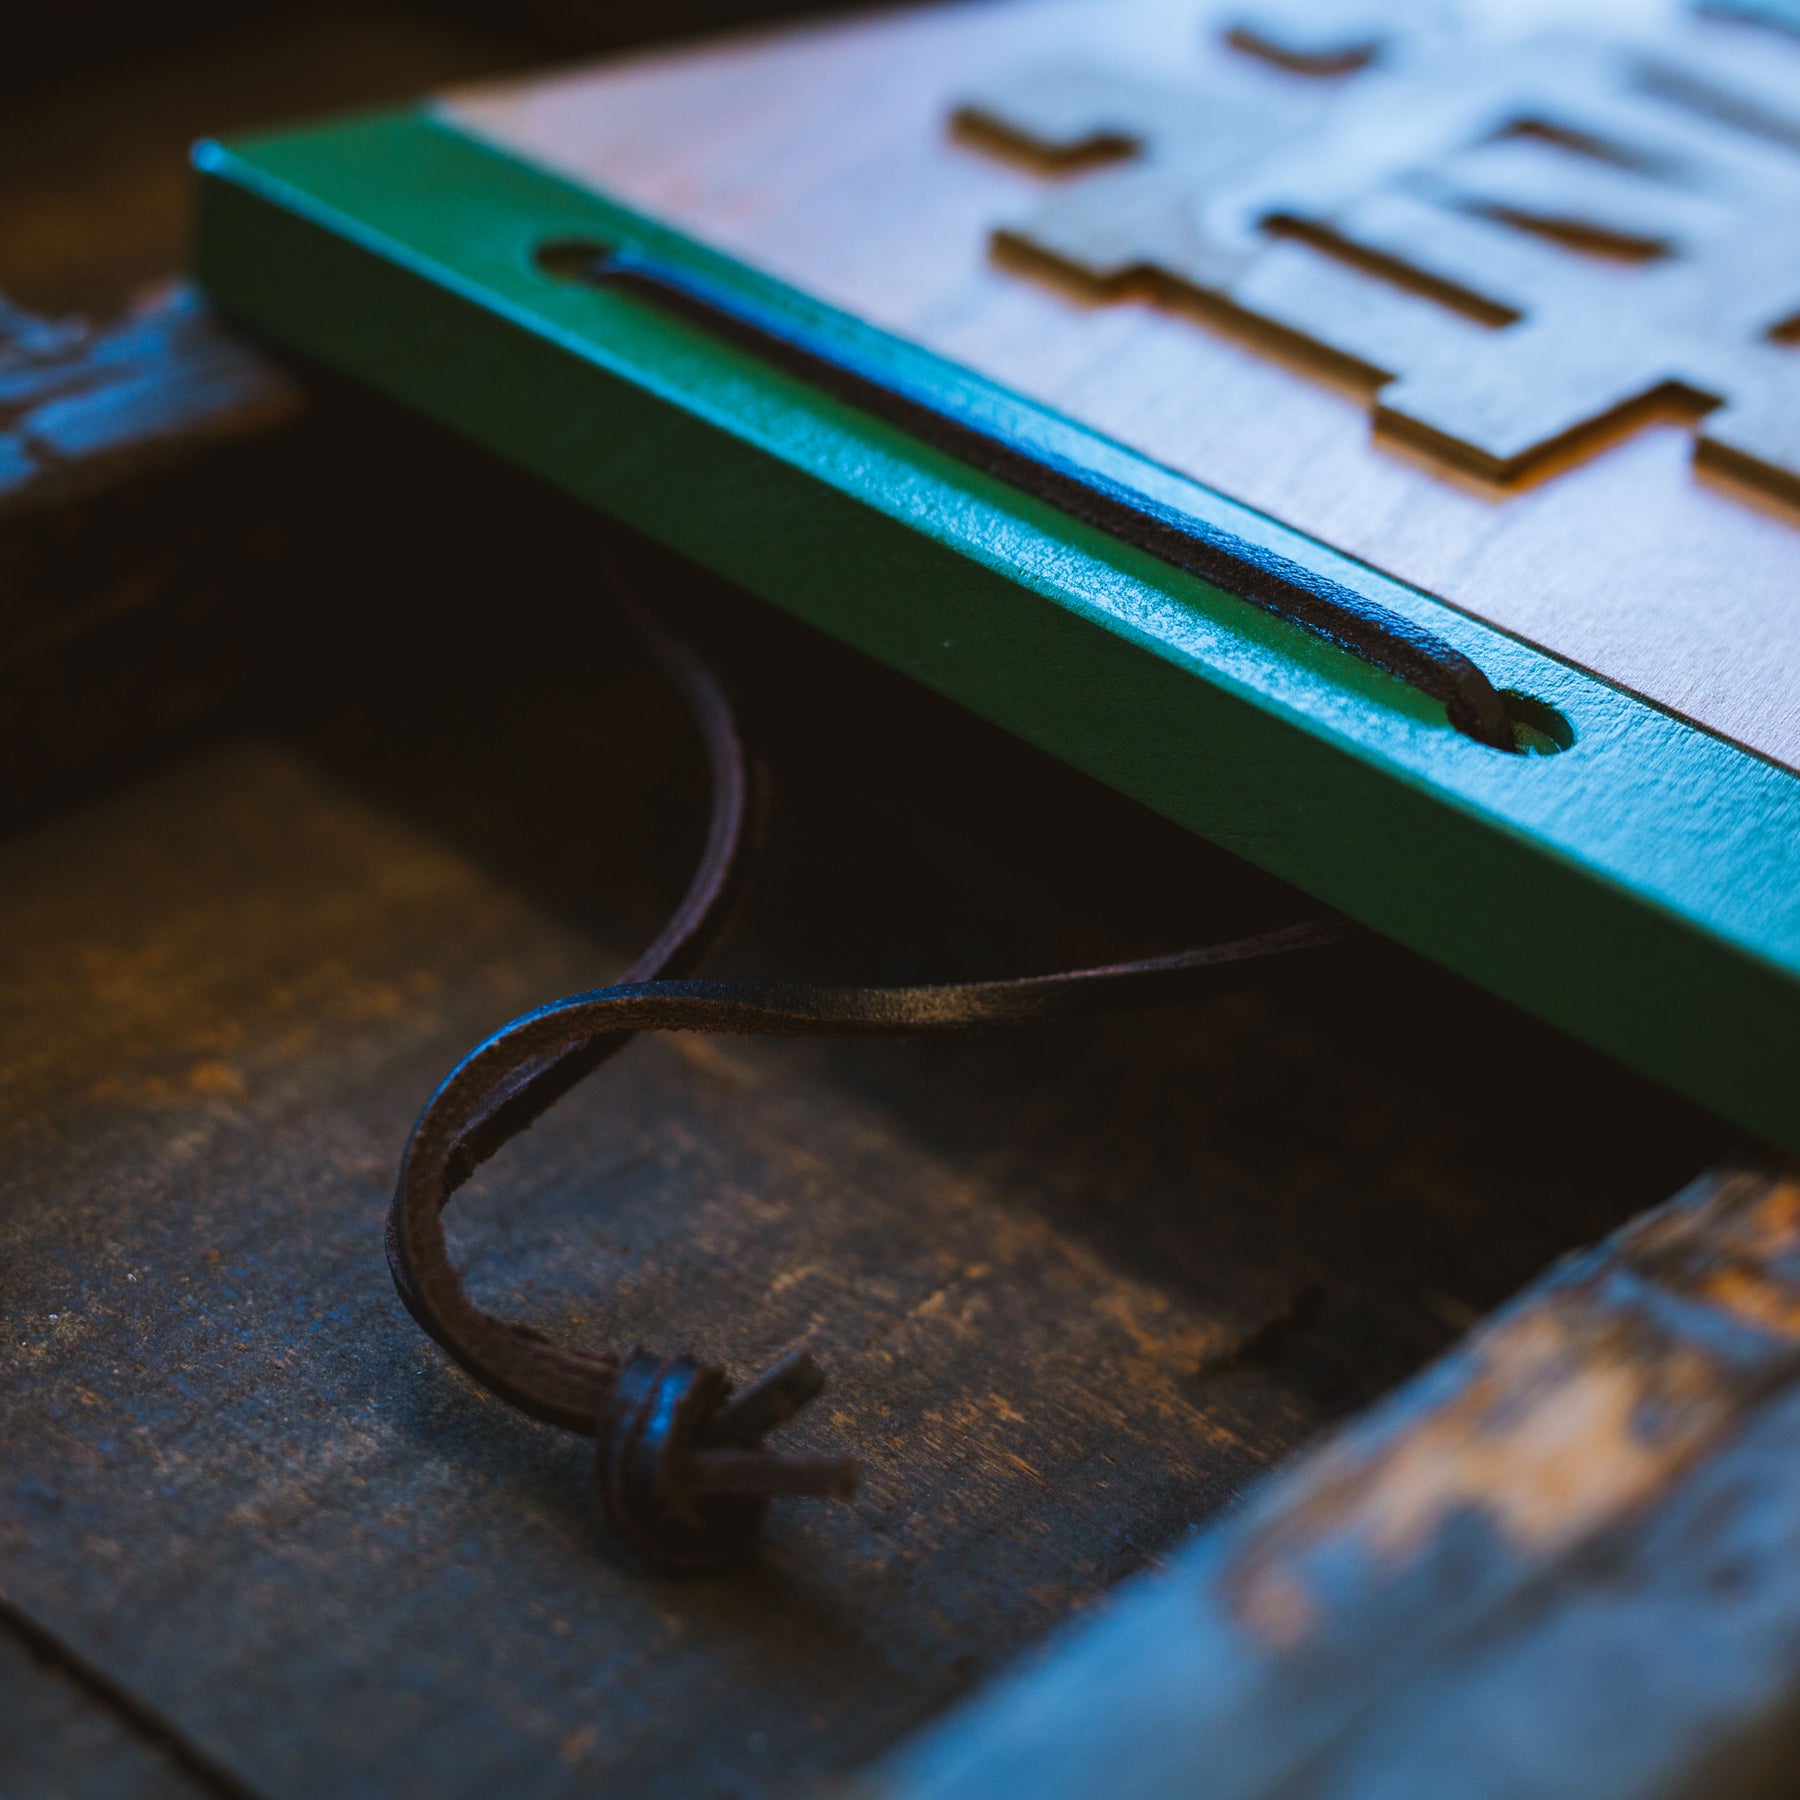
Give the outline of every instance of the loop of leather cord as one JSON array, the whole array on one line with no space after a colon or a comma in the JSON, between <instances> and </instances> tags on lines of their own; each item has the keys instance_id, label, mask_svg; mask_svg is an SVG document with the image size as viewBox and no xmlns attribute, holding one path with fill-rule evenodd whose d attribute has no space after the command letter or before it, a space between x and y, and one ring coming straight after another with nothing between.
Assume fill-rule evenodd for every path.
<instances>
[{"instance_id":1,"label":"loop of leather cord","mask_svg":"<svg viewBox=\"0 0 1800 1800\"><path fill-rule=\"evenodd\" d=\"M405 1152L386 1222L386 1257L398 1294L417 1323L477 1381L536 1417L591 1433L597 1427L594 1403L571 1411L564 1402L572 1377L585 1397L597 1404L617 1367L616 1358L557 1351L533 1329L496 1319L469 1300L448 1257L440 1216L451 1197L488 1158L630 1041L630 1029L564 1034L555 1045L528 1049L519 1031L536 1013L505 1027L458 1064L421 1112ZM630 603L626 613L691 717L705 750L711 799L708 834L687 891L657 938L621 977L624 987L680 975L694 964L720 935L741 885L754 821L753 773L732 706L707 666Z\"/></svg>"},{"instance_id":2,"label":"loop of leather cord","mask_svg":"<svg viewBox=\"0 0 1800 1800\"><path fill-rule=\"evenodd\" d=\"M779 1492L848 1493L854 1471L840 1459L775 1458L757 1448L757 1438L817 1392L823 1378L802 1347L733 1400L723 1372L681 1359L669 1363L558 1344L533 1327L489 1314L469 1297L448 1255L441 1211L474 1169L641 1031L681 1030L791 1036L873 1036L964 1032L1174 1003L1243 986L1343 940L1353 928L1331 916L1172 955L1013 980L882 988L682 978L720 931L741 880L753 811L751 766L723 690L691 651L634 614L661 668L687 705L707 752L714 797L707 840L687 894L657 940L613 986L557 1000L513 1020L467 1055L426 1103L404 1154L386 1228L387 1257L398 1293L416 1321L473 1379L531 1416L602 1440L602 1489L611 1507L643 1510L670 1481L690 1489L678 1519L664 1508L623 1522L662 1561L700 1561L710 1540L694 1521L728 1516L739 1536L754 1530L767 1496Z\"/></svg>"}]
</instances>

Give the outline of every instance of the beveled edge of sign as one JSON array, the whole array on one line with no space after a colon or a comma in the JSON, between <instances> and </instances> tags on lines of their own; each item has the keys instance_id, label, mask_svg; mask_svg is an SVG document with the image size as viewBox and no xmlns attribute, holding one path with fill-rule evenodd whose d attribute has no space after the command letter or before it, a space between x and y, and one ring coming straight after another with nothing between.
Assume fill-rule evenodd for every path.
<instances>
[{"instance_id":1,"label":"beveled edge of sign","mask_svg":"<svg viewBox=\"0 0 1800 1800\"><path fill-rule=\"evenodd\" d=\"M202 181L197 272L221 309L301 351L349 372L1275 874L1762 1134L1800 1148L1800 777L1319 544L1075 423L418 110L377 115L195 152ZM1505 755L1462 737L1435 702L1304 630L1116 541L695 329L622 296L554 279L535 260L545 244L568 238L635 246L841 343L865 365L1358 591L1449 639L1504 689L1562 716L1574 739L1559 755Z\"/></svg>"}]
</instances>

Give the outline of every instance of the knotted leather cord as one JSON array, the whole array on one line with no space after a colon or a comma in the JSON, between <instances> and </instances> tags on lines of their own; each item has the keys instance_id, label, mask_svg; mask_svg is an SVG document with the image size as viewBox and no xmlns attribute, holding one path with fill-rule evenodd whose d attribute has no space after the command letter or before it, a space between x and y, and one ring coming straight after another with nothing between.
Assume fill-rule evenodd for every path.
<instances>
[{"instance_id":1,"label":"knotted leather cord","mask_svg":"<svg viewBox=\"0 0 1800 1800\"><path fill-rule=\"evenodd\" d=\"M1435 632L1350 588L1243 537L1189 515L1021 438L992 420L953 410L942 397L909 390L818 333L750 305L739 296L632 250L596 246L584 257L571 246L552 244L539 254L540 266L637 299L734 346L1083 522L1271 613L1284 617L1441 702L1455 730L1489 747L1512 753L1520 748L1502 696L1476 664Z\"/></svg>"},{"instance_id":2,"label":"knotted leather cord","mask_svg":"<svg viewBox=\"0 0 1800 1800\"><path fill-rule=\"evenodd\" d=\"M716 681L692 652L638 616L637 621L665 674L687 703L706 749L712 786L712 813L706 844L686 895L660 936L616 985L562 999L520 1016L481 1044L454 1069L426 1104L404 1154L386 1228L387 1255L396 1288L415 1320L474 1379L535 1418L605 1440L622 1358L560 1345L530 1326L497 1318L473 1303L449 1259L441 1212L475 1168L642 1030L677 1030L787 1036L883 1036L958 1033L1174 1003L1240 988L1301 953L1339 944L1354 928L1330 916L1199 949L1077 971L998 981L878 988L679 978L718 936L743 871L753 800L750 767L730 706Z\"/></svg>"}]
</instances>

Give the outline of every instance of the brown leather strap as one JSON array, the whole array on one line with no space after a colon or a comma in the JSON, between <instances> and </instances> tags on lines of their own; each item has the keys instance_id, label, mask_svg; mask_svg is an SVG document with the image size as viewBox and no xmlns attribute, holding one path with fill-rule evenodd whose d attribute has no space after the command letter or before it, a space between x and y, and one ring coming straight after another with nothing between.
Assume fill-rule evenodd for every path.
<instances>
[{"instance_id":1,"label":"brown leather strap","mask_svg":"<svg viewBox=\"0 0 1800 1800\"><path fill-rule=\"evenodd\" d=\"M473 1171L627 1043L635 1029L605 1021L588 1030L553 1034L531 1029L532 1022L571 1003L559 1002L510 1023L461 1061L426 1104L406 1148L386 1223L386 1256L398 1293L417 1323L475 1379L532 1415L582 1432L595 1432L598 1405L616 1370L617 1358L560 1350L532 1328L500 1320L472 1303L448 1257L440 1213ZM691 715L706 751L712 800L707 839L686 894L655 942L624 973L622 989L682 973L704 955L723 927L741 883L753 820L754 790L750 764L731 705L712 673L690 649L629 604L627 613Z\"/></svg>"},{"instance_id":2,"label":"brown leather strap","mask_svg":"<svg viewBox=\"0 0 1800 1800\"><path fill-rule=\"evenodd\" d=\"M708 1561L712 1523L747 1538L771 1492L847 1493L854 1473L841 1459L780 1458L755 1448L762 1433L815 1393L823 1378L802 1347L734 1400L721 1371L680 1358L668 1363L557 1344L535 1328L491 1315L469 1297L448 1255L441 1210L473 1170L639 1032L677 1030L787 1036L872 1036L964 1032L1173 1003L1240 988L1343 941L1353 928L1330 916L1221 944L1131 962L1015 980L885 988L679 978L717 937L740 882L753 807L750 765L724 692L691 651L639 617L639 625L672 683L686 701L708 752L714 806L706 846L684 900L656 942L615 985L553 1002L515 1019L470 1053L436 1090L414 1127L387 1219L386 1250L396 1289L415 1319L475 1380L534 1417L602 1440L602 1491L644 1548L668 1561ZM688 1495L674 1517L655 1498L673 1485Z\"/></svg>"}]
</instances>

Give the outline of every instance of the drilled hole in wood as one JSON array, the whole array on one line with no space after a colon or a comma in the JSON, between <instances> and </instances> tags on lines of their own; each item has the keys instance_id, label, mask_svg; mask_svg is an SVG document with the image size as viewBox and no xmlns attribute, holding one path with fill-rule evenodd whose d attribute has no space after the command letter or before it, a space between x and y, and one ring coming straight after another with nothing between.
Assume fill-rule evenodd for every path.
<instances>
[{"instance_id":1,"label":"drilled hole in wood","mask_svg":"<svg viewBox=\"0 0 1800 1800\"><path fill-rule=\"evenodd\" d=\"M1507 717L1513 729L1517 751L1528 756L1554 755L1573 747L1576 733L1567 717L1547 703L1515 690L1503 690L1501 696Z\"/></svg>"}]
</instances>

